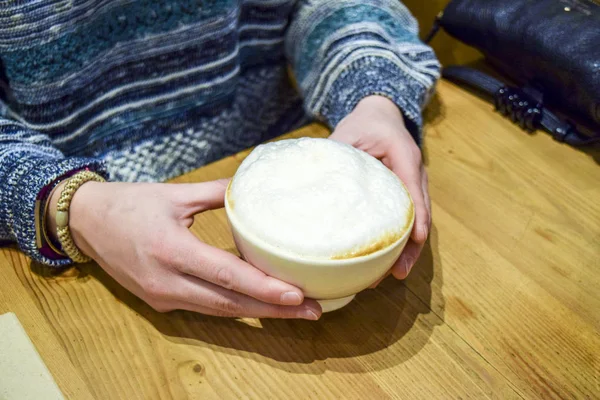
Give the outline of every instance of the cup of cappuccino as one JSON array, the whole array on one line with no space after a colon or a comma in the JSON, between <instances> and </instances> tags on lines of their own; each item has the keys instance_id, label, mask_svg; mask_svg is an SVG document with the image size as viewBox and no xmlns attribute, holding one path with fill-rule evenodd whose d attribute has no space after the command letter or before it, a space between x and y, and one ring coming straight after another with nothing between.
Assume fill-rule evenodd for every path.
<instances>
[{"instance_id":1,"label":"cup of cappuccino","mask_svg":"<svg viewBox=\"0 0 600 400\"><path fill-rule=\"evenodd\" d=\"M397 176L374 157L349 145L327 139L302 138L273 142L256 147L242 163L228 186L225 198L226 211L237 248L245 260L268 275L299 287L308 298L317 299L325 312L341 308L350 302L356 294L384 276L398 258L409 238L414 222L414 206L407 189Z\"/></svg>"}]
</instances>

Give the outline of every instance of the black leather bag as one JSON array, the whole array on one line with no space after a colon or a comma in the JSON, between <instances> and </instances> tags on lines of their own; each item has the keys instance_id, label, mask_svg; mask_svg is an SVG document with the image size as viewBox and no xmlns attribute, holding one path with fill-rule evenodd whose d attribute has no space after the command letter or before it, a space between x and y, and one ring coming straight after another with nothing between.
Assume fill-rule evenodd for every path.
<instances>
[{"instance_id":1,"label":"black leather bag","mask_svg":"<svg viewBox=\"0 0 600 400\"><path fill-rule=\"evenodd\" d=\"M452 0L438 17L433 30L426 41L430 40L440 27L453 37L481 51L492 66L517 86L509 87L499 80L474 69L453 66L445 68L443 74L446 78L473 86L493 96L498 110L529 130L542 128L548 131L558 140L577 146L600 141L600 0Z\"/></svg>"}]
</instances>

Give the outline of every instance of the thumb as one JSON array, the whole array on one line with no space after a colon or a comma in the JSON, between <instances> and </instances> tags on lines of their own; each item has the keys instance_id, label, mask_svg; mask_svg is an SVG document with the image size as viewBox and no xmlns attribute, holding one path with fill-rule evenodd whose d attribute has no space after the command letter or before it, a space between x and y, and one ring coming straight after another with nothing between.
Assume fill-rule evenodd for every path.
<instances>
[{"instance_id":1,"label":"thumb","mask_svg":"<svg viewBox=\"0 0 600 400\"><path fill-rule=\"evenodd\" d=\"M351 126L347 126L347 124L343 123L346 118L340 122L329 137L329 139L350 145L354 145L359 139L359 135L356 129L352 129Z\"/></svg>"},{"instance_id":2,"label":"thumb","mask_svg":"<svg viewBox=\"0 0 600 400\"><path fill-rule=\"evenodd\" d=\"M198 183L182 184L178 184L174 195L179 203L183 205L188 215L193 215L208 210L222 208L224 204L225 193L227 189L230 179L221 179L217 180Z\"/></svg>"}]
</instances>

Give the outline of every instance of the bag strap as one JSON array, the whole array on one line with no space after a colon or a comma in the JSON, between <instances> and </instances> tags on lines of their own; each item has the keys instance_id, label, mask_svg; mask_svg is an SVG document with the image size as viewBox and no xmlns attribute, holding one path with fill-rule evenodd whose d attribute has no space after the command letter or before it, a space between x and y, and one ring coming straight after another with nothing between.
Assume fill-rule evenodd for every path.
<instances>
[{"instance_id":1,"label":"bag strap","mask_svg":"<svg viewBox=\"0 0 600 400\"><path fill-rule=\"evenodd\" d=\"M538 129L543 129L552 135L555 140L577 147L600 143L600 135L592 136L587 136L578 131L575 126L563 120L549 110L544 108L542 100L538 100L531 90L507 86L502 82L482 72L469 67L457 66L443 67L442 76L451 81L468 85L493 97L496 110L513 121L523 129L532 132ZM423 42L429 43L435 36L441 28L441 22L444 12L442 11L436 17L432 28Z\"/></svg>"},{"instance_id":2,"label":"bag strap","mask_svg":"<svg viewBox=\"0 0 600 400\"><path fill-rule=\"evenodd\" d=\"M450 66L443 69L442 76L451 81L468 85L493 97L496 111L509 118L523 129L532 132L537 129L543 129L552 135L555 140L579 147L592 144L600 141L600 136L587 136L578 131L572 124L563 120L542 105L544 104L535 98L536 96L526 89L508 86L502 82L478 70L461 66Z\"/></svg>"},{"instance_id":3,"label":"bag strap","mask_svg":"<svg viewBox=\"0 0 600 400\"><path fill-rule=\"evenodd\" d=\"M441 28L441 21L443 17L444 13L444 11L440 11L436 16L433 23L432 27L423 41L428 44L431 42L431 41L437 34Z\"/></svg>"}]
</instances>

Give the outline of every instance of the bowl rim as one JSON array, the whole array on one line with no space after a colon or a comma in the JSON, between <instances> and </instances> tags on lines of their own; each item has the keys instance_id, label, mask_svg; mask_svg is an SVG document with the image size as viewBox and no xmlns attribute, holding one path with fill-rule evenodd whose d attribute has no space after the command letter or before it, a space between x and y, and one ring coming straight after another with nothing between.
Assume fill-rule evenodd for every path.
<instances>
[{"instance_id":1,"label":"bowl rim","mask_svg":"<svg viewBox=\"0 0 600 400\"><path fill-rule=\"evenodd\" d=\"M351 265L361 263L375 259L394 250L399 245L407 240L413 229L416 217L414 207L414 203L404 183L400 181L407 192L411 203L412 215L408 228L398 239L387 246L374 252L364 255L355 257L335 259L304 256L300 256L288 251L283 250L261 239L254 234L247 231L243 225L238 220L230 206L228 198L232 182L235 176L229 182L225 191L224 202L226 214L231 227L239 232L245 240L264 251L287 260L309 264L313 264L317 263L321 265L332 266L338 266Z\"/></svg>"}]
</instances>

